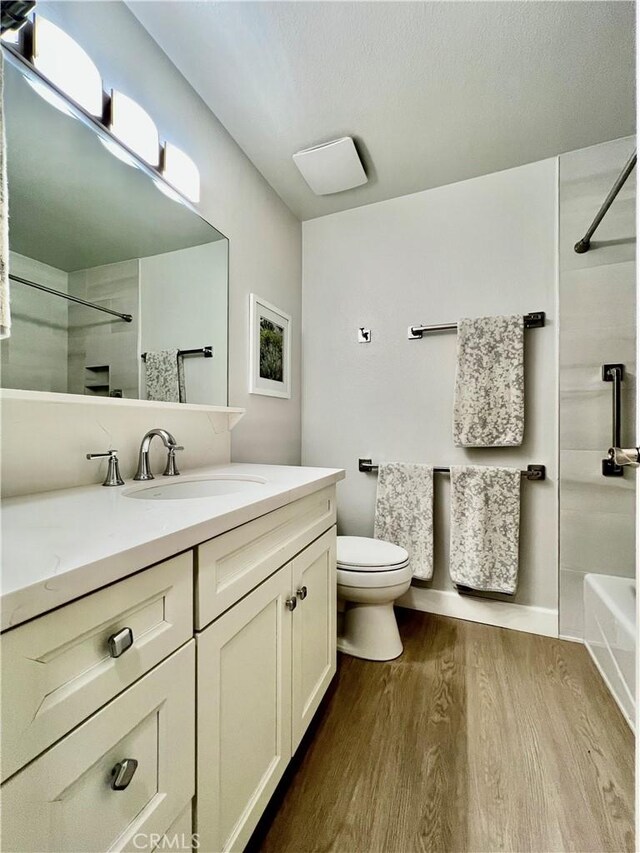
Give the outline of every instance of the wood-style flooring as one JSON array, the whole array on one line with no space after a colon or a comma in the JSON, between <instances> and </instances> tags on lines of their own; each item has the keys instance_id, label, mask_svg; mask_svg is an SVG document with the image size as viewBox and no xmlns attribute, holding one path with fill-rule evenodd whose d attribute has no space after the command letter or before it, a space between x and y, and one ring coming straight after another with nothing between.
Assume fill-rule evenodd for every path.
<instances>
[{"instance_id":1,"label":"wood-style flooring","mask_svg":"<svg viewBox=\"0 0 640 853\"><path fill-rule=\"evenodd\" d=\"M595 851L633 851L634 738L582 645L401 609L397 614L405 648L403 656L389 663L373 663L340 655L334 687L249 846L266 853L333 851L341 853L405 853L427 851L488 853L492 851Z\"/></svg>"}]
</instances>

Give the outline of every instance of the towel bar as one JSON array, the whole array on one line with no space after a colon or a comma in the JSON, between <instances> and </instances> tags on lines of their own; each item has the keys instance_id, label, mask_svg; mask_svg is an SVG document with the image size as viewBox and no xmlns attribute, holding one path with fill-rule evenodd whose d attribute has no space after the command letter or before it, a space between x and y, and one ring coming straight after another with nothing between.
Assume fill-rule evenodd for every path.
<instances>
[{"instance_id":1,"label":"towel bar","mask_svg":"<svg viewBox=\"0 0 640 853\"><path fill-rule=\"evenodd\" d=\"M456 331L458 327L458 323L446 323L442 324L437 324L422 326L408 326L408 339L413 340L422 339L424 333L443 331ZM523 320L525 329L541 328L545 326L545 321L546 317L545 312L533 312L528 314L524 315Z\"/></svg>"},{"instance_id":2,"label":"towel bar","mask_svg":"<svg viewBox=\"0 0 640 853\"><path fill-rule=\"evenodd\" d=\"M527 466L526 470L521 471L521 476L527 480L536 481L541 481L546 479L546 465L532 464ZM379 468L378 464L373 464L371 459L359 458L359 471L366 473L377 473ZM434 473L450 474L450 466L433 466Z\"/></svg>"},{"instance_id":3,"label":"towel bar","mask_svg":"<svg viewBox=\"0 0 640 853\"><path fill-rule=\"evenodd\" d=\"M207 346L195 349L178 350L178 356L180 357L197 355L198 356L202 356L206 358L213 358L213 346ZM146 361L147 352L141 354L141 360Z\"/></svg>"}]
</instances>

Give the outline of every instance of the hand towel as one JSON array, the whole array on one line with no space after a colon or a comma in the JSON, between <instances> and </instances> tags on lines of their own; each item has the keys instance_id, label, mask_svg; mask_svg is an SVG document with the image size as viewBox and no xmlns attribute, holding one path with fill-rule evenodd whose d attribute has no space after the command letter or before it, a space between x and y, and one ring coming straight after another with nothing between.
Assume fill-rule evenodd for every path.
<instances>
[{"instance_id":1,"label":"hand towel","mask_svg":"<svg viewBox=\"0 0 640 853\"><path fill-rule=\"evenodd\" d=\"M522 444L524 429L524 326L522 314L459 320L458 324L457 345L457 365L453 419L454 445L472 447L513 446Z\"/></svg>"},{"instance_id":2,"label":"hand towel","mask_svg":"<svg viewBox=\"0 0 640 853\"><path fill-rule=\"evenodd\" d=\"M518 566L521 474L519 469L470 466L451 466L450 576L454 583L477 590L514 594L517 586Z\"/></svg>"},{"instance_id":3,"label":"hand towel","mask_svg":"<svg viewBox=\"0 0 640 853\"><path fill-rule=\"evenodd\" d=\"M147 399L168 402L185 402L184 375L183 361L177 349L147 352L145 360Z\"/></svg>"},{"instance_id":4,"label":"hand towel","mask_svg":"<svg viewBox=\"0 0 640 853\"><path fill-rule=\"evenodd\" d=\"M9 235L8 231L9 223L7 167L6 169L6 139L4 119L4 100L3 96L4 86L4 62L2 50L0 52L0 339L9 338L11 330L10 295L9 284Z\"/></svg>"},{"instance_id":5,"label":"hand towel","mask_svg":"<svg viewBox=\"0 0 640 853\"><path fill-rule=\"evenodd\" d=\"M431 579L433 572L433 467L419 464L390 463L379 466L375 514L375 538L389 541L406 549L410 557L410 565L414 577L426 580Z\"/></svg>"}]
</instances>

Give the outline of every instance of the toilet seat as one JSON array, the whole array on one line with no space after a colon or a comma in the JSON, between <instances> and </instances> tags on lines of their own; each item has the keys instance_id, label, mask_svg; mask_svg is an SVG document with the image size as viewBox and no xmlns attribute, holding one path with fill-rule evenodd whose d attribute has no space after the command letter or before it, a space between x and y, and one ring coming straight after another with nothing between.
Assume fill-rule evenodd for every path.
<instances>
[{"instance_id":1,"label":"toilet seat","mask_svg":"<svg viewBox=\"0 0 640 853\"><path fill-rule=\"evenodd\" d=\"M385 588L404 583L412 577L408 552L403 548L392 543L367 537L347 536L338 536L337 541L337 584L347 587L366 589Z\"/></svg>"},{"instance_id":2,"label":"toilet seat","mask_svg":"<svg viewBox=\"0 0 640 853\"><path fill-rule=\"evenodd\" d=\"M409 559L408 553L404 548L389 542L368 537L348 536L337 536L337 566L353 572L369 573L378 572L387 572L402 569L408 565Z\"/></svg>"},{"instance_id":3,"label":"toilet seat","mask_svg":"<svg viewBox=\"0 0 640 853\"><path fill-rule=\"evenodd\" d=\"M378 567L373 570L355 570L338 566L337 571L337 582L338 586L362 589L371 589L391 587L411 581L412 573L411 567L406 563L406 565L385 569Z\"/></svg>"}]
</instances>

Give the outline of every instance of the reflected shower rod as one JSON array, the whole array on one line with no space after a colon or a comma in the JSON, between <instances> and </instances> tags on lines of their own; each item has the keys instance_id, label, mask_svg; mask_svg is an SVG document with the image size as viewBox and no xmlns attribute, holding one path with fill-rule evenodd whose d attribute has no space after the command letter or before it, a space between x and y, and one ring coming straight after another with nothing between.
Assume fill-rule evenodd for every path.
<instances>
[{"instance_id":1,"label":"reflected shower rod","mask_svg":"<svg viewBox=\"0 0 640 853\"><path fill-rule=\"evenodd\" d=\"M9 277L12 281L23 284L50 294L98 311L112 315L126 322L132 322L133 318L130 314L121 313L87 301L75 296L54 289L10 273Z\"/></svg>"}]
</instances>

